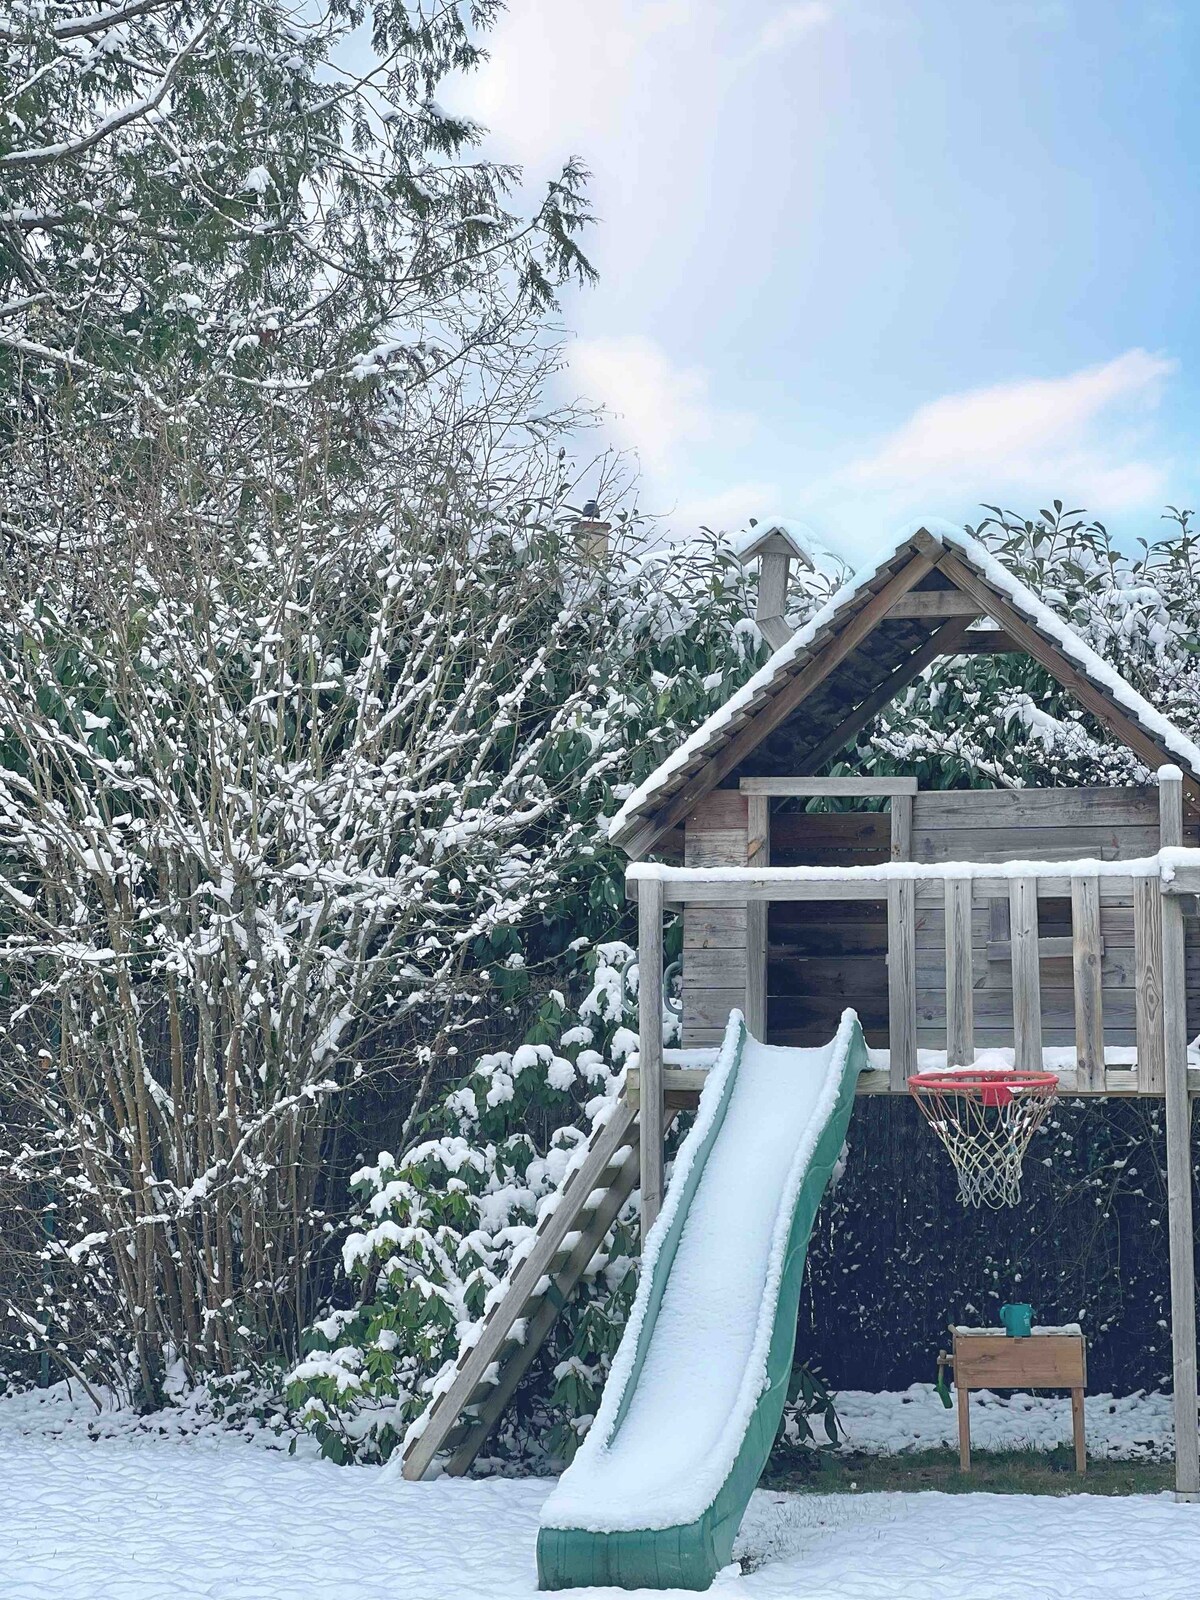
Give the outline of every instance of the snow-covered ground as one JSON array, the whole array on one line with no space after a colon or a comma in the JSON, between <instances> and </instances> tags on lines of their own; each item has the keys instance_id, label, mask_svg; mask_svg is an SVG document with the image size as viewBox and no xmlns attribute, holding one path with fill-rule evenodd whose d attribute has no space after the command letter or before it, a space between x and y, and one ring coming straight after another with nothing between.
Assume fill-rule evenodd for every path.
<instances>
[{"instance_id":1,"label":"snow-covered ground","mask_svg":"<svg viewBox=\"0 0 1200 1600\"><path fill-rule=\"evenodd\" d=\"M393 1467L344 1469L313 1458L307 1443L292 1457L269 1436L233 1437L207 1422L203 1409L148 1428L116 1415L101 1419L97 1440L91 1408L56 1396L0 1402L0 1594L7 1600L206 1600L534 1600L533 1555L539 1509L551 1486L547 1480L450 1480L407 1485ZM763 1491L754 1496L737 1548L740 1567L721 1575L712 1593L756 1600L1186 1600L1194 1600L1200 1561L1200 1506L1177 1506L1169 1495L1121 1498L911 1494L794 1495ZM927 1392L906 1396L841 1398L848 1422L879 1442L935 1415ZM1088 1417L1094 1445L1161 1432L1166 1410L1152 1398L1118 1408L1106 1432L1094 1401ZM979 1408L981 1444L1026 1438L1055 1443L1062 1433L1027 1420L1036 1413L994 1404Z\"/></svg>"},{"instance_id":2,"label":"snow-covered ground","mask_svg":"<svg viewBox=\"0 0 1200 1600\"><path fill-rule=\"evenodd\" d=\"M841 1449L886 1456L939 1447L957 1448L957 1413L944 1407L931 1384L917 1384L902 1392L839 1391L835 1403L846 1434ZM1172 1399L1169 1395L1140 1393L1119 1397L1099 1393L1085 1397L1085 1424L1089 1454L1097 1458L1154 1460L1169 1457L1173 1449ZM1068 1395L1019 1393L1003 1396L983 1391L970 1395L972 1447L982 1450L1046 1450L1071 1441L1070 1401Z\"/></svg>"},{"instance_id":3,"label":"snow-covered ground","mask_svg":"<svg viewBox=\"0 0 1200 1600\"><path fill-rule=\"evenodd\" d=\"M5 1509L0 1544L0 1592L9 1600L367 1600L390 1595L413 1600L531 1600L537 1592L533 1558L538 1512L551 1484L543 1480L450 1480L407 1485L393 1469L345 1469L234 1444L207 1449L180 1442L15 1439L0 1444ZM744 1568L720 1575L712 1593L758 1600L1097 1600L1194 1600L1200 1564L1200 1506L1177 1506L1170 1496L1048 1498L941 1494L799 1495L758 1492L751 1503L736 1552Z\"/></svg>"}]
</instances>

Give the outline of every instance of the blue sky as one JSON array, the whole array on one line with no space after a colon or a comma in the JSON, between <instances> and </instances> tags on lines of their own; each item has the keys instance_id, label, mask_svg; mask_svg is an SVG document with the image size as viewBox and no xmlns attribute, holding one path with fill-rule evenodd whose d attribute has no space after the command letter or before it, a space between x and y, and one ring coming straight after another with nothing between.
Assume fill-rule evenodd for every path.
<instances>
[{"instance_id":1,"label":"blue sky","mask_svg":"<svg viewBox=\"0 0 1200 1600\"><path fill-rule=\"evenodd\" d=\"M638 453L642 504L680 532L700 521L731 528L776 512L803 518L851 558L913 515L975 520L981 499L1034 510L1055 494L1100 516L1124 541L1159 535L1163 503L1195 503L1200 325L1195 311L1198 244L1200 5L1088 0L512 0L482 72L442 97L489 125L488 152L524 163L530 183L541 183L571 151L589 163L599 224L589 242L602 281L563 305L572 340L564 390L610 409L598 439Z\"/></svg>"}]
</instances>

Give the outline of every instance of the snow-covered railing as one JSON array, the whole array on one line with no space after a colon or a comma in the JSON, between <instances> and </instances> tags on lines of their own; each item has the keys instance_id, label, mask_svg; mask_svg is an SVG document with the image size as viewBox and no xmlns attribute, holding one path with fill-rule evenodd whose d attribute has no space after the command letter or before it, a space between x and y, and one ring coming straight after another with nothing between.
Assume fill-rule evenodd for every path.
<instances>
[{"instance_id":1,"label":"snow-covered railing","mask_svg":"<svg viewBox=\"0 0 1200 1600\"><path fill-rule=\"evenodd\" d=\"M671 907L701 900L708 905L750 902L884 898L888 884L970 881L983 896L1003 896L1015 880L1035 880L1041 896L1069 894L1074 881L1104 878L1106 889L1115 894L1131 894L1135 881L1157 882L1163 893L1191 894L1200 892L1200 848L1166 848L1150 856L1121 860L1092 858L1021 860L981 863L966 861L917 862L898 861L843 867L677 867L651 862L632 862L627 869L626 880L636 897L638 884L650 881L662 885L664 904Z\"/></svg>"}]
</instances>

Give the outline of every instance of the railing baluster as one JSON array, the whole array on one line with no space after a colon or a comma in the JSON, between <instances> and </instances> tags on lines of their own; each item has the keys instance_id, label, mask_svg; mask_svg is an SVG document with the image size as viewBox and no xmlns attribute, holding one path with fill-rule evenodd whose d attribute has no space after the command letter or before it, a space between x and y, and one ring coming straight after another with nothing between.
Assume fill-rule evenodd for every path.
<instances>
[{"instance_id":1,"label":"railing baluster","mask_svg":"<svg viewBox=\"0 0 1200 1600\"><path fill-rule=\"evenodd\" d=\"M974 1058L973 1019L972 881L968 878L947 878L944 888L945 920L947 1065L970 1065Z\"/></svg>"},{"instance_id":2,"label":"railing baluster","mask_svg":"<svg viewBox=\"0 0 1200 1600\"><path fill-rule=\"evenodd\" d=\"M1134 886L1135 1006L1138 1089L1155 1094L1165 1094L1166 1082L1163 1025L1163 950L1160 888L1156 880L1139 877Z\"/></svg>"},{"instance_id":3,"label":"railing baluster","mask_svg":"<svg viewBox=\"0 0 1200 1600\"><path fill-rule=\"evenodd\" d=\"M1078 1083L1079 1088L1100 1091L1104 1085L1104 1046L1101 968L1101 928L1099 879L1091 877L1072 880L1072 925L1075 1019Z\"/></svg>"},{"instance_id":4,"label":"railing baluster","mask_svg":"<svg viewBox=\"0 0 1200 1600\"><path fill-rule=\"evenodd\" d=\"M917 1070L915 921L916 885L911 878L887 884L888 927L889 1080L892 1090L904 1091L909 1076ZM914 810L912 794L897 794L891 798L891 858L896 861L911 860Z\"/></svg>"},{"instance_id":5,"label":"railing baluster","mask_svg":"<svg viewBox=\"0 0 1200 1600\"><path fill-rule=\"evenodd\" d=\"M1038 908L1038 883L1034 877L1022 877L1011 880L1010 892L1015 1066L1023 1070L1040 1070L1042 1066L1042 1024L1041 1013Z\"/></svg>"}]
</instances>

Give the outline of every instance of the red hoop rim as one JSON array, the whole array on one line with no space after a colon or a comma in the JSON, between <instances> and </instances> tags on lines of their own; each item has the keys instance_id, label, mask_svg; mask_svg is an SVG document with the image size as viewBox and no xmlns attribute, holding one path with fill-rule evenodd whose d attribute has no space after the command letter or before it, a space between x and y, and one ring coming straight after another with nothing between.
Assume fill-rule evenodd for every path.
<instances>
[{"instance_id":1,"label":"red hoop rim","mask_svg":"<svg viewBox=\"0 0 1200 1600\"><path fill-rule=\"evenodd\" d=\"M1002 1085L1011 1090L1048 1090L1057 1093L1060 1079L1053 1073L1044 1071L1011 1070L1004 1068L964 1068L913 1074L907 1080L907 1086L913 1094L947 1090L969 1094Z\"/></svg>"}]
</instances>

